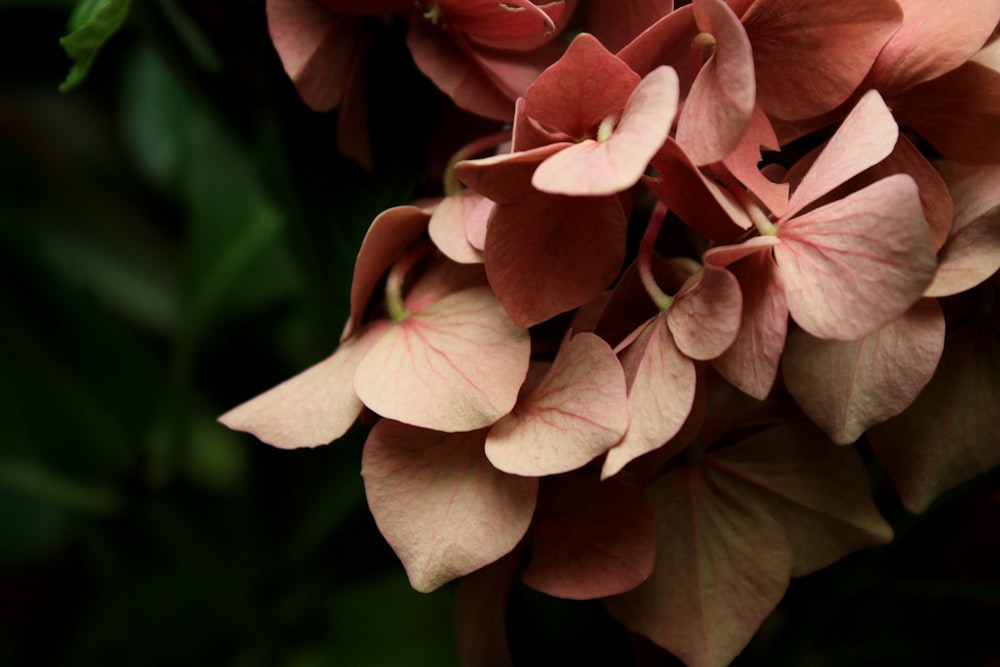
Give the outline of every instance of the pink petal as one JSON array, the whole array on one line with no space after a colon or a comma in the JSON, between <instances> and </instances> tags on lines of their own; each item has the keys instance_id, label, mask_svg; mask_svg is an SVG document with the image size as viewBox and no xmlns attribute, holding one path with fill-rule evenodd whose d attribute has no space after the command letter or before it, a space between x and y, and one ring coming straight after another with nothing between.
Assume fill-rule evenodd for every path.
<instances>
[{"instance_id":1,"label":"pink petal","mask_svg":"<svg viewBox=\"0 0 1000 667\"><path fill-rule=\"evenodd\" d=\"M898 0L904 12L903 23L884 47L872 68L869 78L871 85L889 95L937 77L958 67L971 58L987 40L1000 19L1000 3L995 0L952 0L944 11L938 0Z\"/></svg>"},{"instance_id":2,"label":"pink petal","mask_svg":"<svg viewBox=\"0 0 1000 667\"><path fill-rule=\"evenodd\" d=\"M678 349L668 328L666 316L660 314L646 325L639 336L623 353L622 362L628 383L628 409L631 421L624 438L608 452L602 471L602 478L608 478L618 473L632 460L664 445L680 431L692 408L696 386L696 374L693 362Z\"/></svg>"},{"instance_id":3,"label":"pink petal","mask_svg":"<svg viewBox=\"0 0 1000 667\"><path fill-rule=\"evenodd\" d=\"M609 195L624 191L637 183L669 134L678 103L678 86L676 74L672 68L661 67L646 76L633 91L626 105L620 121L609 139L602 142L587 140L566 148L543 161L534 173L531 184L540 191L556 194L587 196Z\"/></svg>"},{"instance_id":4,"label":"pink petal","mask_svg":"<svg viewBox=\"0 0 1000 667\"><path fill-rule=\"evenodd\" d=\"M418 18L415 13L406 41L415 64L439 89L450 97L457 106L478 115L500 121L509 121L513 117L515 92L499 87L492 77L482 67L443 32ZM509 59L516 60L518 54L512 54Z\"/></svg>"},{"instance_id":5,"label":"pink petal","mask_svg":"<svg viewBox=\"0 0 1000 667\"><path fill-rule=\"evenodd\" d=\"M896 145L898 134L898 128L892 114L876 91L868 91L857 103L819 155L793 193L784 217L788 218L851 178L888 157Z\"/></svg>"},{"instance_id":6,"label":"pink petal","mask_svg":"<svg viewBox=\"0 0 1000 667\"><path fill-rule=\"evenodd\" d=\"M483 262L481 251L472 246L468 239L466 231L468 224L476 225L477 223L467 223L468 218L476 215L484 198L480 195L472 193L445 197L435 209L429 221L428 234L437 247L451 260L460 263L479 263Z\"/></svg>"},{"instance_id":7,"label":"pink petal","mask_svg":"<svg viewBox=\"0 0 1000 667\"><path fill-rule=\"evenodd\" d=\"M755 105L749 126L740 143L723 160L725 166L747 189L761 201L774 216L781 217L787 208L789 187L787 183L776 183L760 172L757 166L761 160L761 148L776 152L780 145L770 122L759 105Z\"/></svg>"},{"instance_id":8,"label":"pink petal","mask_svg":"<svg viewBox=\"0 0 1000 667\"><path fill-rule=\"evenodd\" d=\"M693 163L700 166L720 161L736 148L750 123L756 94L753 57L749 41L740 21L723 0L695 0L692 4L698 26L704 32L712 34L716 40L716 52L702 67L687 95L678 122L676 141L683 147Z\"/></svg>"},{"instance_id":9,"label":"pink petal","mask_svg":"<svg viewBox=\"0 0 1000 667\"><path fill-rule=\"evenodd\" d=\"M425 231L430 217L427 212L414 206L400 206L389 209L378 215L372 223L363 241L356 260L351 291L351 310L350 317L342 335L342 340L347 339L361 323L375 287L385 274L406 248Z\"/></svg>"},{"instance_id":10,"label":"pink petal","mask_svg":"<svg viewBox=\"0 0 1000 667\"><path fill-rule=\"evenodd\" d=\"M513 321L527 328L596 299L610 285L621 270L625 252L626 218L617 197L566 197L535 192L527 195L516 204L498 205L489 224L485 247L485 264L490 283Z\"/></svg>"},{"instance_id":11,"label":"pink petal","mask_svg":"<svg viewBox=\"0 0 1000 667\"><path fill-rule=\"evenodd\" d=\"M759 103L769 115L789 120L812 118L829 112L848 99L865 77L882 48L900 25L902 12L894 0L843 0L839 2L824 0L756 0L741 18L750 40L755 61Z\"/></svg>"},{"instance_id":12,"label":"pink petal","mask_svg":"<svg viewBox=\"0 0 1000 667\"><path fill-rule=\"evenodd\" d=\"M973 165L986 165L1000 162L1000 71L975 61L971 61L938 78L913 87L891 98L893 111L900 123L916 131L946 158Z\"/></svg>"},{"instance_id":13,"label":"pink petal","mask_svg":"<svg viewBox=\"0 0 1000 667\"><path fill-rule=\"evenodd\" d=\"M446 432L472 430L493 424L512 409L528 368L530 343L527 331L512 324L489 288L475 287L449 296L411 315L389 330L358 366L354 379L355 390L365 405L380 415L409 424Z\"/></svg>"},{"instance_id":14,"label":"pink petal","mask_svg":"<svg viewBox=\"0 0 1000 667\"><path fill-rule=\"evenodd\" d=\"M710 265L705 265L686 282L667 312L667 322L678 348L688 357L699 360L708 360L719 356L732 344L740 327L740 318L742 307L742 297L738 281L728 270Z\"/></svg>"},{"instance_id":15,"label":"pink petal","mask_svg":"<svg viewBox=\"0 0 1000 667\"><path fill-rule=\"evenodd\" d=\"M607 116L620 114L632 92L639 83L640 77L610 52L591 35L584 33L575 38L561 59L542 73L527 91L525 109L527 114L548 128L561 131L580 139L588 136Z\"/></svg>"},{"instance_id":16,"label":"pink petal","mask_svg":"<svg viewBox=\"0 0 1000 667\"><path fill-rule=\"evenodd\" d=\"M692 82L690 59L691 44L701 30L695 22L693 7L689 4L676 9L652 24L618 52L617 56L634 71L643 76L657 67L662 65L673 66L678 73L681 91L689 90Z\"/></svg>"},{"instance_id":17,"label":"pink petal","mask_svg":"<svg viewBox=\"0 0 1000 667\"><path fill-rule=\"evenodd\" d=\"M866 337L855 341L819 340L798 329L789 334L782 362L783 377L787 389L806 414L838 444L849 444L856 440L869 428L898 414L910 405L934 374L944 346L945 319L935 300L923 299L900 317Z\"/></svg>"},{"instance_id":18,"label":"pink petal","mask_svg":"<svg viewBox=\"0 0 1000 667\"><path fill-rule=\"evenodd\" d=\"M229 428L250 433L265 443L284 449L311 447L326 444L342 436L356 420L363 407L354 390L353 377L356 368L363 358L385 333L389 326L387 320L374 323L355 337L343 343L333 355L273 388L219 416L219 422Z\"/></svg>"},{"instance_id":19,"label":"pink petal","mask_svg":"<svg viewBox=\"0 0 1000 667\"><path fill-rule=\"evenodd\" d=\"M526 584L547 594L570 599L594 599L622 593L636 587L652 573L656 547L655 519L652 506L641 491L613 480L599 481L590 475L576 474L545 479L540 489L538 505L531 529L531 562L521 577Z\"/></svg>"},{"instance_id":20,"label":"pink petal","mask_svg":"<svg viewBox=\"0 0 1000 667\"><path fill-rule=\"evenodd\" d=\"M869 439L877 455L891 476L902 497L904 505L912 512L922 512L943 492L1000 464L1000 431L997 427L997 407L1000 403L1000 352L995 321L983 320L962 327L947 337L943 355L934 376L914 404L900 415L869 432Z\"/></svg>"},{"instance_id":21,"label":"pink petal","mask_svg":"<svg viewBox=\"0 0 1000 667\"><path fill-rule=\"evenodd\" d=\"M566 472L581 467L606 451L622 438L628 426L629 417L624 372L609 345L593 334L581 333L564 342L549 372L535 389L519 400L513 412L503 418L491 429L486 442L486 453L492 465L505 472L526 476L541 476Z\"/></svg>"},{"instance_id":22,"label":"pink petal","mask_svg":"<svg viewBox=\"0 0 1000 667\"><path fill-rule=\"evenodd\" d=\"M784 223L777 232L781 243L774 248L775 259L782 273L790 314L801 327L816 337L852 340L865 336L898 317L919 299L936 269L936 259L915 183L909 176L895 174L847 197Z\"/></svg>"},{"instance_id":23,"label":"pink petal","mask_svg":"<svg viewBox=\"0 0 1000 667\"><path fill-rule=\"evenodd\" d=\"M365 445L362 460L362 471L369 507L380 531L402 562L413 587L422 592L428 592L455 578L468 574L497 560L512 550L525 534L533 512L537 493L537 480L508 475L493 468L483 454L484 430L465 433L446 434L417 428L383 419L374 426Z\"/></svg>"},{"instance_id":24,"label":"pink petal","mask_svg":"<svg viewBox=\"0 0 1000 667\"><path fill-rule=\"evenodd\" d=\"M765 399L769 394L775 380L786 336L788 313L784 284L770 252L755 252L728 267L740 283L743 302L739 331L733 344L721 355L712 361L712 365L725 379L743 392L759 400ZM704 256L707 265L714 250Z\"/></svg>"},{"instance_id":25,"label":"pink petal","mask_svg":"<svg viewBox=\"0 0 1000 667\"><path fill-rule=\"evenodd\" d=\"M725 665L735 658L782 597L791 576L810 572L862 547L885 543L892 534L871 500L865 468L854 451L817 442L815 432L798 423L766 430L748 440L704 454L701 464L679 466L658 477L647 491L656 511L659 540L652 577L632 591L606 600L609 610L630 629L644 634L689 665Z\"/></svg>"},{"instance_id":26,"label":"pink petal","mask_svg":"<svg viewBox=\"0 0 1000 667\"><path fill-rule=\"evenodd\" d=\"M612 52L618 51L638 35L661 18L669 14L673 9L673 0L619 0L613 3L607 2L593 2L589 5L586 24L587 32L592 33Z\"/></svg>"},{"instance_id":27,"label":"pink petal","mask_svg":"<svg viewBox=\"0 0 1000 667\"><path fill-rule=\"evenodd\" d=\"M267 0L267 16L270 35L287 74L291 78L304 102L313 110L324 111L332 109L340 104L352 65L359 53L360 19L334 14L312 0Z\"/></svg>"},{"instance_id":28,"label":"pink petal","mask_svg":"<svg viewBox=\"0 0 1000 667\"><path fill-rule=\"evenodd\" d=\"M947 243L939 254L939 265L934 279L925 292L925 296L946 296L960 293L984 281L1000 269L1000 166L970 167L946 162L938 165L946 180L955 204L954 228Z\"/></svg>"}]
</instances>

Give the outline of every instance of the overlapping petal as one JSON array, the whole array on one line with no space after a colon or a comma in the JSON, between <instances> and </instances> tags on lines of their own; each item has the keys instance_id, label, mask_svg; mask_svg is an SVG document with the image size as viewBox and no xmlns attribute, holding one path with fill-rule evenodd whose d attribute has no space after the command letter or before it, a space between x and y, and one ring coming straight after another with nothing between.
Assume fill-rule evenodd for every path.
<instances>
[{"instance_id":1,"label":"overlapping petal","mask_svg":"<svg viewBox=\"0 0 1000 667\"><path fill-rule=\"evenodd\" d=\"M537 386L519 400L514 410L494 425L486 440L486 455L495 467L509 473L528 476L552 475L579 468L611 448L625 434L629 421L624 372L610 346L592 333L580 333L564 342L549 371Z\"/></svg>"}]
</instances>

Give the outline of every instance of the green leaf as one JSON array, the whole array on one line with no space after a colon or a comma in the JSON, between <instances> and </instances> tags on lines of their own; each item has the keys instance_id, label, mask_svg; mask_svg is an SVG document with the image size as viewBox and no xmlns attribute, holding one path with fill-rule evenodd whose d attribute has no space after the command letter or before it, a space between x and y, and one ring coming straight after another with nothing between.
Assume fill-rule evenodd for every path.
<instances>
[{"instance_id":1,"label":"green leaf","mask_svg":"<svg viewBox=\"0 0 1000 667\"><path fill-rule=\"evenodd\" d=\"M69 33L60 39L60 44L71 59L75 61L67 77L59 87L59 91L66 92L80 85L86 77L99 50L123 25L130 7L130 0L80 0L69 20Z\"/></svg>"}]
</instances>

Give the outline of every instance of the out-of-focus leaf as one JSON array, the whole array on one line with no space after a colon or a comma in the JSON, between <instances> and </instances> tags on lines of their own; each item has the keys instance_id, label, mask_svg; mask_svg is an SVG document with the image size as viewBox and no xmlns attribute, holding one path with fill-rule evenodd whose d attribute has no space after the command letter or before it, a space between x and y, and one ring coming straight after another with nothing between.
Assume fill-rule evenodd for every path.
<instances>
[{"instance_id":1,"label":"out-of-focus leaf","mask_svg":"<svg viewBox=\"0 0 1000 667\"><path fill-rule=\"evenodd\" d=\"M100 49L123 25L128 14L131 0L80 0L69 20L69 33L60 39L60 43L69 57L75 61L67 77L59 87L60 91L68 91L80 85L86 77Z\"/></svg>"}]
</instances>

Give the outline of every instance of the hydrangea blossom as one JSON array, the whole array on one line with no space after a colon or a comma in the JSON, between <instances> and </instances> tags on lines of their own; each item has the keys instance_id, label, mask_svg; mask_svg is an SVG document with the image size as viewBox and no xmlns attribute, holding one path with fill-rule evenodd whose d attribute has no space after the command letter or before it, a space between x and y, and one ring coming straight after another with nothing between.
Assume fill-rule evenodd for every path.
<instances>
[{"instance_id":1,"label":"hydrangea blossom","mask_svg":"<svg viewBox=\"0 0 1000 667\"><path fill-rule=\"evenodd\" d=\"M346 103L359 14L409 12L408 42L416 64L460 107L507 124L459 152L442 178L445 197L430 205L392 208L375 219L358 255L344 340L330 358L225 414L220 421L282 449L322 445L341 436L365 408L377 415L360 462L372 515L417 589L425 592L460 578L458 644L465 664L478 664L484 645L502 660L502 603L515 576L547 594L574 599L602 599L613 616L692 666L726 665L744 649L793 578L825 567L850 552L890 541L893 532L873 503L857 442L869 442L909 508L921 512L939 493L999 463L1000 299L1000 59L997 55L1000 0L945 4L918 0L695 0L691 2L521 2L355 3L338 0L268 0L274 45L307 103L319 109Z\"/></svg>"}]
</instances>

